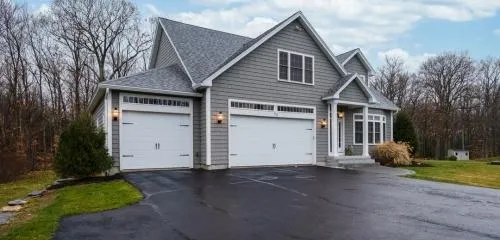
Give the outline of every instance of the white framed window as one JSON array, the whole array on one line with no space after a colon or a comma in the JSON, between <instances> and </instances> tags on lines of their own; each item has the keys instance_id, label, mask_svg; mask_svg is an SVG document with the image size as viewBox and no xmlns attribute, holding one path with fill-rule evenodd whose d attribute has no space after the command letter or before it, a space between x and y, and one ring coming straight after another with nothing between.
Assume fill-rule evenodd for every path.
<instances>
[{"instance_id":1,"label":"white framed window","mask_svg":"<svg viewBox=\"0 0 500 240\"><path fill-rule=\"evenodd\" d=\"M368 114L368 144L380 144L385 141L386 123L386 119L384 115L372 114ZM359 145L363 144L363 114L355 114L353 119L354 123L353 135L354 133L354 144Z\"/></svg>"},{"instance_id":2,"label":"white framed window","mask_svg":"<svg viewBox=\"0 0 500 240\"><path fill-rule=\"evenodd\" d=\"M312 85L314 84L314 56L304 54L285 50L278 49L278 80L283 81Z\"/></svg>"}]
</instances>

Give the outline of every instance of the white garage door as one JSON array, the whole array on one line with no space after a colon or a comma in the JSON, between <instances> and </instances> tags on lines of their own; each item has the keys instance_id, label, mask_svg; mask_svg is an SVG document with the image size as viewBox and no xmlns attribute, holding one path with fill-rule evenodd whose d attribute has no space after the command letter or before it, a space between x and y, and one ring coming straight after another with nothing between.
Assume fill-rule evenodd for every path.
<instances>
[{"instance_id":1,"label":"white garage door","mask_svg":"<svg viewBox=\"0 0 500 240\"><path fill-rule=\"evenodd\" d=\"M313 164L313 145L314 141L313 136L313 120L307 119L291 119L232 115L230 127L230 166L251 166L274 165Z\"/></svg>"},{"instance_id":2,"label":"white garage door","mask_svg":"<svg viewBox=\"0 0 500 240\"><path fill-rule=\"evenodd\" d=\"M139 169L162 168L171 168L192 167L192 145L191 138L192 134L190 126L190 116L185 114L158 113L127 111L123 111L123 117L121 129L121 142L120 146L121 162L121 169Z\"/></svg>"}]
</instances>

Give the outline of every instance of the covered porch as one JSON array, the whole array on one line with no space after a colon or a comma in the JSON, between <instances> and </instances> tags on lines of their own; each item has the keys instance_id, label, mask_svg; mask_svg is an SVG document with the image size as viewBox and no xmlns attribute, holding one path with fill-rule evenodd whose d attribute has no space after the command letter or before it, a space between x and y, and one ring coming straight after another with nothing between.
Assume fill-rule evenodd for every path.
<instances>
[{"instance_id":1,"label":"covered porch","mask_svg":"<svg viewBox=\"0 0 500 240\"><path fill-rule=\"evenodd\" d=\"M331 94L323 98L327 104L328 114L327 124L328 128L328 150L327 165L334 166L339 166L351 164L372 164L376 162L371 158L370 153L371 148L376 145L392 139L392 111L381 109L375 96L364 82L358 78L355 73L341 80L339 84L332 89Z\"/></svg>"}]
</instances>

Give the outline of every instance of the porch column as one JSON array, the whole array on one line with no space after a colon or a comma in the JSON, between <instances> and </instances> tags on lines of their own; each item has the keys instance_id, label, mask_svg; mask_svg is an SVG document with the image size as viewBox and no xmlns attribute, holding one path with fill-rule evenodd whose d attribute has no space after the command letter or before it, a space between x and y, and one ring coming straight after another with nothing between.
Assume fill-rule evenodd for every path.
<instances>
[{"instance_id":1,"label":"porch column","mask_svg":"<svg viewBox=\"0 0 500 240\"><path fill-rule=\"evenodd\" d=\"M364 106L363 109L363 147L362 156L365 157L369 157L368 137L368 106Z\"/></svg>"},{"instance_id":2,"label":"porch column","mask_svg":"<svg viewBox=\"0 0 500 240\"><path fill-rule=\"evenodd\" d=\"M332 126L330 130L331 131L332 151L332 155L334 156L338 156L338 122L337 107L337 103L336 101L332 101L331 104L331 115L332 113L331 122L332 120L331 125Z\"/></svg>"}]
</instances>

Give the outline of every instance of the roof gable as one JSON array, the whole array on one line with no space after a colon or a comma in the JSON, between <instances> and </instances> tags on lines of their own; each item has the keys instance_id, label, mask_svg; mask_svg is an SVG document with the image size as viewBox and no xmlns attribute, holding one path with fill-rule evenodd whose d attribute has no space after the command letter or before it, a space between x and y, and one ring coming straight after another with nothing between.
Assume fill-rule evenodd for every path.
<instances>
[{"instance_id":1,"label":"roof gable","mask_svg":"<svg viewBox=\"0 0 500 240\"><path fill-rule=\"evenodd\" d=\"M376 97L372 92L368 86L359 78L357 74L349 74L336 83L332 89L331 90L329 95L323 98L323 100L336 99L340 99L340 95L352 82L356 82L359 86L365 95L368 99L369 103L378 103L378 101Z\"/></svg>"},{"instance_id":2,"label":"roof gable","mask_svg":"<svg viewBox=\"0 0 500 240\"><path fill-rule=\"evenodd\" d=\"M168 19L160 18L159 21L163 29L173 44L186 68L187 73L195 85L202 82L208 75L214 71L232 55L244 46L244 44L252 40L251 38L241 36L187 24L182 23Z\"/></svg>"},{"instance_id":3,"label":"roof gable","mask_svg":"<svg viewBox=\"0 0 500 240\"><path fill-rule=\"evenodd\" d=\"M332 65L340 72L342 76L346 75L347 73L343 67L327 46L326 44L317 33L303 14L299 11L283 21L273 27L254 39L245 44L245 46L237 51L233 56L226 61L226 63L211 74L201 83L201 86L211 86L214 79L239 61L244 57L253 51L284 28L297 19L304 26L304 30L307 31L312 38L318 46L325 54L329 60Z\"/></svg>"},{"instance_id":4,"label":"roof gable","mask_svg":"<svg viewBox=\"0 0 500 240\"><path fill-rule=\"evenodd\" d=\"M371 73L375 72L375 70L371 65L366 57L359 48L357 48L341 54L340 54L336 56L339 61L341 62L342 66L344 66L352 59L356 56L363 65L367 70L370 74Z\"/></svg>"}]
</instances>

